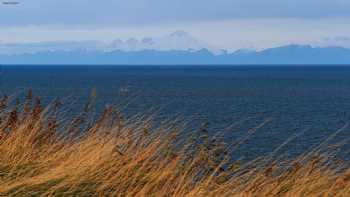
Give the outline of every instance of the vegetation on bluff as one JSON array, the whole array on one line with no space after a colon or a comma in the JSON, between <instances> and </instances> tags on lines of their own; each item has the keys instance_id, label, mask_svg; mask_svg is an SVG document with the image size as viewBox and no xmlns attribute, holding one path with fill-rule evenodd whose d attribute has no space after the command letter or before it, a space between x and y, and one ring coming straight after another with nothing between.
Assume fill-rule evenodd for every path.
<instances>
[{"instance_id":1,"label":"vegetation on bluff","mask_svg":"<svg viewBox=\"0 0 350 197\"><path fill-rule=\"evenodd\" d=\"M244 137L231 145L224 144L219 135L213 136L208 135L205 125L197 131L187 135L181 132L181 123L174 121L169 121L154 125L151 117L139 115L126 119L115 107L108 107L100 114L99 118L92 118L91 113L92 102L88 102L80 115L70 119L64 116L64 107L58 99L46 106L42 106L39 98L34 98L30 90L22 103L18 100L10 104L10 97L4 96L0 101L0 196L350 196L350 170L345 162L335 160L330 154L322 154L318 147L290 161L276 161L270 157L262 157L250 162L233 161L230 157L235 147L244 142Z\"/></svg>"}]
</instances>

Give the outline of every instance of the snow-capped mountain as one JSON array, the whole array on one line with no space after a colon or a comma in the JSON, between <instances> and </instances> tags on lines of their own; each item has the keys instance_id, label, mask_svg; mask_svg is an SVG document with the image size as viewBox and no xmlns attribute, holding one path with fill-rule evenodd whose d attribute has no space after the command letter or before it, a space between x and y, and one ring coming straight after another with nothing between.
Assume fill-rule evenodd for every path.
<instances>
[{"instance_id":1,"label":"snow-capped mountain","mask_svg":"<svg viewBox=\"0 0 350 197\"><path fill-rule=\"evenodd\" d=\"M207 49L215 54L221 51L203 41L197 39L188 33L184 31L176 31L172 33L164 36L158 37L147 37L139 39L133 38L129 38L125 40L120 39L116 39L111 42L90 41L58 42L49 42L27 43L0 43L0 54L18 54L29 53L29 54L41 52L52 51L50 52L59 51L74 51L78 50L85 51L94 51L109 52L118 50L127 52L147 50L167 51L172 50L194 51L198 51L202 49Z\"/></svg>"},{"instance_id":2,"label":"snow-capped mountain","mask_svg":"<svg viewBox=\"0 0 350 197\"><path fill-rule=\"evenodd\" d=\"M166 36L153 38L147 37L140 39L140 40L133 38L123 41L119 39L115 40L105 48L110 51L117 50L129 51L152 50L158 50L162 51L173 50L197 51L203 49L207 49L213 52L219 51L215 47L211 46L205 42L197 39L188 33L184 31L176 31Z\"/></svg>"},{"instance_id":3,"label":"snow-capped mountain","mask_svg":"<svg viewBox=\"0 0 350 197\"><path fill-rule=\"evenodd\" d=\"M183 31L176 31L166 36L159 38L155 40L155 45L159 45L157 46L159 49L168 50L192 50L209 49L214 48L210 46L210 45L203 41L201 41L195 38L188 33Z\"/></svg>"}]
</instances>

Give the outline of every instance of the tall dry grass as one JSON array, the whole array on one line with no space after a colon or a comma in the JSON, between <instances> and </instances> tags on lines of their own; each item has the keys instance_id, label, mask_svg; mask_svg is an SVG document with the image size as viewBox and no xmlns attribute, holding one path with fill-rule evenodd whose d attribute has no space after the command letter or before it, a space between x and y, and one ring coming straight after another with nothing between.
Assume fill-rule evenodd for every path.
<instances>
[{"instance_id":1,"label":"tall dry grass","mask_svg":"<svg viewBox=\"0 0 350 197\"><path fill-rule=\"evenodd\" d=\"M107 107L98 119L92 121L90 114L92 103L88 103L81 114L71 120L66 120L64 116L60 116L62 105L57 99L44 108L38 98L34 99L30 90L23 102L16 101L14 105L9 105L9 98L5 96L0 101L0 196L350 196L350 170L343 163L332 160L327 156L320 154L317 148L291 161L281 162L276 162L269 157L259 158L253 161L245 163L234 162L229 158L230 150L217 136L211 138L208 134L205 127L189 136L180 135L181 129L176 121L163 122L158 128L151 124L150 118L141 116L125 119L118 111L111 107Z\"/></svg>"}]
</instances>

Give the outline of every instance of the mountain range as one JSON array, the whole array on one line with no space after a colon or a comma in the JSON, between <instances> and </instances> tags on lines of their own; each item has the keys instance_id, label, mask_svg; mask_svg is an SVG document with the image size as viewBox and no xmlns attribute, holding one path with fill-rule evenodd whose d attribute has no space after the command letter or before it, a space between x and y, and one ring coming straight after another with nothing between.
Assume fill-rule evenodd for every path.
<instances>
[{"instance_id":1,"label":"mountain range","mask_svg":"<svg viewBox=\"0 0 350 197\"><path fill-rule=\"evenodd\" d=\"M162 51L175 50L183 50L194 51L203 49L207 49L214 53L218 53L221 51L216 48L212 46L205 42L196 38L188 33L184 31L177 31L161 37L145 37L140 39L134 38L129 38L124 40L120 39L116 39L109 42L95 41L67 41L45 42L23 43L10 43L0 42L0 55L3 54L9 55L30 53L31 54L40 52L55 51L75 51L79 50L92 51L96 51L109 52L118 50L131 52L129 51L156 50Z\"/></svg>"},{"instance_id":2,"label":"mountain range","mask_svg":"<svg viewBox=\"0 0 350 197\"><path fill-rule=\"evenodd\" d=\"M140 40L133 38L124 41L119 39L109 43L105 43L96 41L72 42L53 42L31 43L0 43L0 64L34 64L38 65L51 64L81 64L88 65L102 64L125 65L198 65L207 65L260 64L300 64L304 65L309 64L350 64L350 49L339 47L315 47L307 45L289 45L257 51L255 50L239 50L232 52L219 49L193 37L189 34L183 31L177 31L166 36L158 38L144 38Z\"/></svg>"}]
</instances>

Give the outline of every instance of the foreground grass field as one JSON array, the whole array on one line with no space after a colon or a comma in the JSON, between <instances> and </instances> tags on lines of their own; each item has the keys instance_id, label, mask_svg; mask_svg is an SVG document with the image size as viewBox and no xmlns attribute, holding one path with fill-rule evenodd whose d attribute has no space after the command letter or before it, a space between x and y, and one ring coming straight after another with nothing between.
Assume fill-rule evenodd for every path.
<instances>
[{"instance_id":1,"label":"foreground grass field","mask_svg":"<svg viewBox=\"0 0 350 197\"><path fill-rule=\"evenodd\" d=\"M205 126L190 135L181 134L181 125L175 121L162 122L158 127L152 125L151 118L139 115L126 119L113 107L107 107L96 120L91 118L91 108L92 102L87 103L81 114L70 120L64 118L64 109L61 103L57 100L44 107L40 104L40 99L33 99L30 90L23 102L17 101L10 106L8 97L0 98L0 196L163 196L345 196L350 196L350 170L344 162L337 161L332 157L321 154L318 147L291 161L275 161L270 157L258 158L254 161L242 163L233 161L229 157L237 146L244 141L244 137L231 145L224 144L219 136L208 136Z\"/></svg>"}]
</instances>

